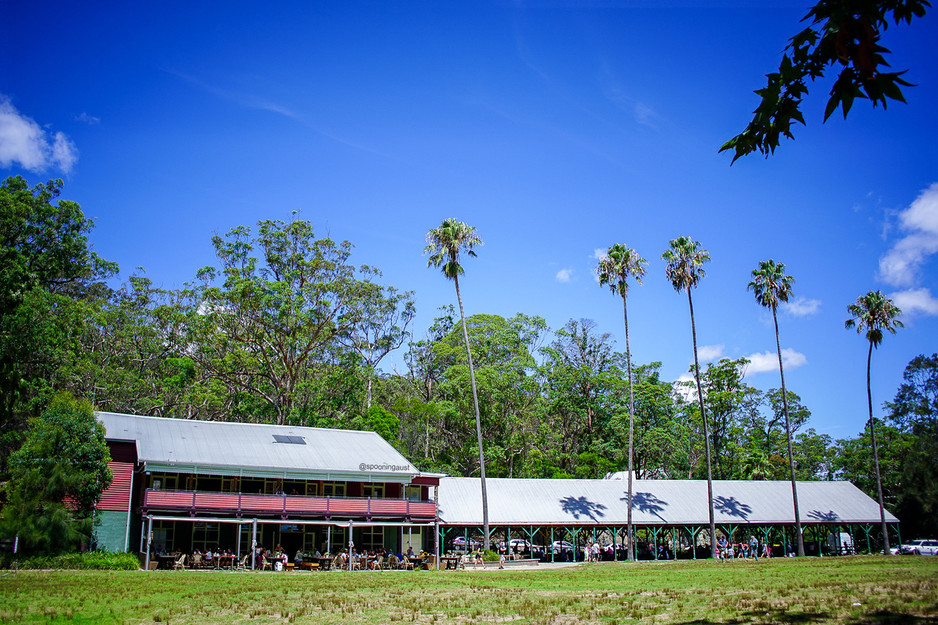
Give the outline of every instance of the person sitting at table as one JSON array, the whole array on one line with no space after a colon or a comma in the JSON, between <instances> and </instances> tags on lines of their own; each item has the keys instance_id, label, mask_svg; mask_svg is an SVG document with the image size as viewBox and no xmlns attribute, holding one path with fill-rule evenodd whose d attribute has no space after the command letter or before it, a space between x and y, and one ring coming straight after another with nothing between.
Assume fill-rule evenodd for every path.
<instances>
[{"instance_id":1,"label":"person sitting at table","mask_svg":"<svg viewBox=\"0 0 938 625\"><path fill-rule=\"evenodd\" d=\"M304 559L304 554L302 550L303 549L298 549L295 555L294 560L296 566L298 567L303 563Z\"/></svg>"},{"instance_id":2,"label":"person sitting at table","mask_svg":"<svg viewBox=\"0 0 938 625\"><path fill-rule=\"evenodd\" d=\"M411 546L409 546L406 553L406 557L409 559L413 559L415 556L414 552Z\"/></svg>"},{"instance_id":3,"label":"person sitting at table","mask_svg":"<svg viewBox=\"0 0 938 625\"><path fill-rule=\"evenodd\" d=\"M208 548L203 556L203 561L207 567L213 565L213 553L211 549L212 548Z\"/></svg>"}]
</instances>

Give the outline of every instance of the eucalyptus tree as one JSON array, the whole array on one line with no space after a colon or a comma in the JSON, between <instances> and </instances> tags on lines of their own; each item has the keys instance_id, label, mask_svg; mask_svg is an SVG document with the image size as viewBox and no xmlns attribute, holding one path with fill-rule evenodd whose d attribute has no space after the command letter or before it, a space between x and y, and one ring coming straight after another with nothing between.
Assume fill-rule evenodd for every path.
<instances>
[{"instance_id":1,"label":"eucalyptus tree","mask_svg":"<svg viewBox=\"0 0 938 625\"><path fill-rule=\"evenodd\" d=\"M701 417L703 422L706 454L709 525L711 548L711 556L716 559L717 553L713 504L711 456L709 429L701 386L694 313L691 291L705 275L703 265L710 260L709 253L701 248L700 244L685 235L669 241L669 249L664 252L662 256L666 263L666 276L677 292L686 291L688 299L691 320L694 361L694 374Z\"/></svg>"},{"instance_id":2,"label":"eucalyptus tree","mask_svg":"<svg viewBox=\"0 0 938 625\"><path fill-rule=\"evenodd\" d=\"M632 512L634 435L634 396L627 308L628 278L633 278L640 284L646 272L645 266L648 262L634 250L617 243L608 248L605 255L600 259L597 269L600 285L608 285L613 293L618 293L622 298L626 347L628 384L629 388L629 415L627 500L628 510L627 514L628 560L634 559L634 542Z\"/></svg>"},{"instance_id":3,"label":"eucalyptus tree","mask_svg":"<svg viewBox=\"0 0 938 625\"><path fill-rule=\"evenodd\" d=\"M340 339L361 357L366 370L367 382L365 412L371 407L372 397L372 384L375 370L380 361L392 351L402 346L408 335L407 328L415 316L414 293L410 291L402 292L392 286L384 287L366 281L361 304L361 315L351 324L348 334Z\"/></svg>"},{"instance_id":4,"label":"eucalyptus tree","mask_svg":"<svg viewBox=\"0 0 938 625\"><path fill-rule=\"evenodd\" d=\"M886 524L882 485L875 431L875 423L873 412L870 379L870 373L872 350L882 342L884 330L893 334L904 325L898 318L902 311L880 291L870 291L848 307L851 318L846 320L845 329L856 328L859 335L864 332L869 344L867 364L867 388L870 431L878 498L884 542L884 553L890 554L890 547L888 533Z\"/></svg>"},{"instance_id":5,"label":"eucalyptus tree","mask_svg":"<svg viewBox=\"0 0 938 625\"><path fill-rule=\"evenodd\" d=\"M778 302L787 302L792 293L793 277L785 273L784 263L777 263L772 259L759 262L759 267L751 272L752 279L747 288L753 292L759 304L772 310L781 383L781 388L790 474L799 558L804 556L804 546L791 437L791 426L789 414L788 397L786 389L777 317Z\"/></svg>"},{"instance_id":6,"label":"eucalyptus tree","mask_svg":"<svg viewBox=\"0 0 938 625\"><path fill-rule=\"evenodd\" d=\"M279 425L297 417L302 389L311 381L313 365L324 360L340 338L361 318L366 281L378 273L371 267L350 265L352 245L348 242L337 243L328 238L316 238L311 223L298 219L288 222L277 220L258 221L256 236L249 227L241 226L212 240L219 267L205 267L197 273L200 283L187 290L187 336L182 337L185 345L195 346L190 355L228 394L234 417L274 419Z\"/></svg>"},{"instance_id":7,"label":"eucalyptus tree","mask_svg":"<svg viewBox=\"0 0 938 625\"><path fill-rule=\"evenodd\" d=\"M424 254L429 254L428 267L439 267L446 278L454 281L467 355L474 406L480 470L484 540L483 548L488 550L490 546L488 507L483 446L478 398L475 380L475 376L459 283L459 276L465 272L460 262L460 253L475 257L474 247L484 244L474 227L453 218L442 220L439 227L430 230L426 235L427 245L424 250Z\"/></svg>"}]
</instances>

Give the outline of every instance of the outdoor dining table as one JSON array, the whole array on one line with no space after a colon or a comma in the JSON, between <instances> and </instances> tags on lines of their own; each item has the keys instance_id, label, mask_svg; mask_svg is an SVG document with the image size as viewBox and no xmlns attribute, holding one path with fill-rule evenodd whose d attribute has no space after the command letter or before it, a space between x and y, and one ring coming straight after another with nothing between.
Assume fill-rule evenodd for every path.
<instances>
[{"instance_id":1,"label":"outdoor dining table","mask_svg":"<svg viewBox=\"0 0 938 625\"><path fill-rule=\"evenodd\" d=\"M312 559L319 565L319 570L325 571L331 569L332 562L331 558L325 557L321 557Z\"/></svg>"},{"instance_id":2,"label":"outdoor dining table","mask_svg":"<svg viewBox=\"0 0 938 625\"><path fill-rule=\"evenodd\" d=\"M220 556L216 556L216 568L222 569L226 568L229 569L233 568L234 556L230 555L222 555Z\"/></svg>"},{"instance_id":3,"label":"outdoor dining table","mask_svg":"<svg viewBox=\"0 0 938 625\"><path fill-rule=\"evenodd\" d=\"M444 568L448 570L457 569L461 556L441 556L440 560L445 566Z\"/></svg>"},{"instance_id":4,"label":"outdoor dining table","mask_svg":"<svg viewBox=\"0 0 938 625\"><path fill-rule=\"evenodd\" d=\"M157 567L159 569L165 569L172 570L176 561L178 560L179 555L159 555L157 562L158 562Z\"/></svg>"}]
</instances>

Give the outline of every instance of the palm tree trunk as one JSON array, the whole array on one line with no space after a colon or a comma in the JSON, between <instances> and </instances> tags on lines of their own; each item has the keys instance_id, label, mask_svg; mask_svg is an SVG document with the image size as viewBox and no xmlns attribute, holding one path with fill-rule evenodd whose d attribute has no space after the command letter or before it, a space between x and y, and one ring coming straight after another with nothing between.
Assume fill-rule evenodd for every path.
<instances>
[{"instance_id":1,"label":"palm tree trunk","mask_svg":"<svg viewBox=\"0 0 938 625\"><path fill-rule=\"evenodd\" d=\"M885 517L885 512L877 445L875 434L875 421L873 415L870 378L871 358L873 347L873 342L871 341L868 355L867 372L867 384L869 415L869 423L872 446L874 461L875 475L877 487L878 501L881 520L881 525L884 541L884 553L891 556L889 537Z\"/></svg>"},{"instance_id":2,"label":"palm tree trunk","mask_svg":"<svg viewBox=\"0 0 938 625\"><path fill-rule=\"evenodd\" d=\"M627 516L627 534L628 538L627 557L630 561L634 559L633 548L633 522L632 507L633 485L633 454L634 449L633 442L634 420L634 396L629 333L627 312L626 293L622 292L626 346L627 366L629 390L629 428L628 451L628 486L627 503L628 507Z\"/></svg>"},{"instance_id":3,"label":"palm tree trunk","mask_svg":"<svg viewBox=\"0 0 938 625\"><path fill-rule=\"evenodd\" d=\"M704 427L705 447L706 453L708 504L711 557L716 560L718 556L716 541L713 502L711 456L709 426L705 411L700 378L695 323L691 293L688 288L688 298L692 328L692 334L694 357L694 372L701 415Z\"/></svg>"},{"instance_id":4,"label":"palm tree trunk","mask_svg":"<svg viewBox=\"0 0 938 625\"><path fill-rule=\"evenodd\" d=\"M777 320L776 308L773 304L772 308L775 331L780 372L781 386L786 433L788 455L792 488L793 504L797 536L797 553L799 557L805 557L804 546L796 479L791 438L791 432L787 397L780 345L779 332Z\"/></svg>"},{"instance_id":5,"label":"palm tree trunk","mask_svg":"<svg viewBox=\"0 0 938 625\"><path fill-rule=\"evenodd\" d=\"M468 361L475 414L476 430L479 455L483 520L483 548L488 551L490 547L488 506L482 433L478 398L474 374L474 370L463 306L458 281L458 276L454 276L454 281L460 313Z\"/></svg>"}]
</instances>

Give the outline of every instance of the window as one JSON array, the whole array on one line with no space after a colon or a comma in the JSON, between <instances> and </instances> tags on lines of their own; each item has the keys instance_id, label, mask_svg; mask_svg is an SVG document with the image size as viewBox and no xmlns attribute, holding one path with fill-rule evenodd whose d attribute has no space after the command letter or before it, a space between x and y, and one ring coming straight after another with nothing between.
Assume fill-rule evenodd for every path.
<instances>
[{"instance_id":1,"label":"window","mask_svg":"<svg viewBox=\"0 0 938 625\"><path fill-rule=\"evenodd\" d=\"M291 444L304 445L307 443L303 437L299 436L277 435L273 435L275 443L286 444Z\"/></svg>"},{"instance_id":2,"label":"window","mask_svg":"<svg viewBox=\"0 0 938 625\"><path fill-rule=\"evenodd\" d=\"M323 496L327 496L344 497L346 493L346 482L323 482Z\"/></svg>"},{"instance_id":3,"label":"window","mask_svg":"<svg viewBox=\"0 0 938 625\"><path fill-rule=\"evenodd\" d=\"M413 485L406 485L404 488L404 498L409 500L412 502L418 502L422 500L422 487Z\"/></svg>"},{"instance_id":4,"label":"window","mask_svg":"<svg viewBox=\"0 0 938 625\"><path fill-rule=\"evenodd\" d=\"M363 486L363 497L380 498L384 498L385 486L384 484L366 483Z\"/></svg>"},{"instance_id":5,"label":"window","mask_svg":"<svg viewBox=\"0 0 938 625\"><path fill-rule=\"evenodd\" d=\"M153 473L150 479L151 488L154 490L177 490L177 475L173 474Z\"/></svg>"},{"instance_id":6,"label":"window","mask_svg":"<svg viewBox=\"0 0 938 625\"><path fill-rule=\"evenodd\" d=\"M219 540L220 524L216 523L195 523L193 527L193 549L198 549L202 551L209 549L216 550L219 546Z\"/></svg>"},{"instance_id":7,"label":"window","mask_svg":"<svg viewBox=\"0 0 938 625\"><path fill-rule=\"evenodd\" d=\"M368 526L361 528L362 549L367 550L376 550L384 547L384 528L380 526Z\"/></svg>"}]
</instances>

